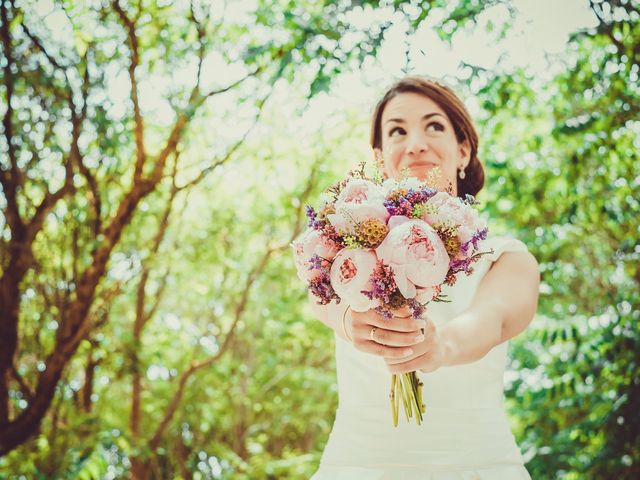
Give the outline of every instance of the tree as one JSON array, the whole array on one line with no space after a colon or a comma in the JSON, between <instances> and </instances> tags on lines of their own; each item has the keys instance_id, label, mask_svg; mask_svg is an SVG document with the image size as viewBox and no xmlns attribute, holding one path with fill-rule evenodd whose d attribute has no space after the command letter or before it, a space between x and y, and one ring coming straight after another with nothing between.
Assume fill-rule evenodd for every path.
<instances>
[{"instance_id":1,"label":"tree","mask_svg":"<svg viewBox=\"0 0 640 480\"><path fill-rule=\"evenodd\" d=\"M34 434L50 409L60 381L84 339L99 351L92 336L109 321L110 305L122 286L111 280L110 262L145 201L170 189L170 172L188 152L188 130L202 120L213 102L231 98L232 105L247 105L254 119L233 118L220 114L215 120L217 127L229 122L246 127L232 139L218 134L209 146L210 160L193 159L184 169L180 187L197 183L226 163L246 137L278 79L308 78L308 95L327 88L332 77L375 53L390 22L384 19L357 30L346 15L355 8L371 8L379 2L295 4L261 1L240 20L226 18L224 5L195 2L161 4L140 2L57 2L51 11L25 10L12 0L1 0L0 13L3 56L2 89L6 104L3 113L0 173L2 221L0 225L0 456L16 448ZM438 2L395 2L386 9L397 9L415 28ZM91 411L92 383L88 380L83 395L84 409ZM96 361L89 347L85 371L90 380ZM121 84L126 84L127 101L114 99ZM469 20L482 9L476 5L469 12ZM28 322L24 312L37 312ZM453 12L458 16L466 10L461 6Z\"/></svg>"},{"instance_id":2,"label":"tree","mask_svg":"<svg viewBox=\"0 0 640 480\"><path fill-rule=\"evenodd\" d=\"M296 65L313 51L321 63L331 64L330 57L345 62L377 44L370 31L364 32L359 43L345 52L338 43L340 34L333 35L334 48L330 51L318 45L317 40L328 32L342 31L348 25L334 17L325 18L320 8L310 7L304 23L287 14L281 32L262 32L259 38L248 35L247 25L225 23L222 15L204 4L148 5L125 5L115 0L109 4L60 3L42 19L43 24L59 22L67 35L58 38L38 25L38 13L23 10L10 0L1 2L2 40L4 59L2 82L6 104L3 117L3 148L6 154L0 169L3 211L0 290L0 454L10 451L34 433L51 404L58 381L83 338L97 325L90 320L96 293L108 269L109 259L143 199L153 193L162 182L171 159L178 156L187 128L208 100L235 90L240 100L261 108L277 78L292 78ZM61 239L69 234L70 248L61 259L63 277L39 278L44 282L37 291L53 291L59 302L43 315L55 323L55 340L51 350L42 353L41 370L20 374L20 316L26 290L37 282L36 269L43 261L40 242L54 229ZM154 124L141 92L156 75L165 75L180 68L191 68L195 73L168 88L171 124ZM224 62L235 62L244 68L232 79L205 82L204 70L214 51L221 52ZM128 71L130 97L125 111L109 100L113 92L114 72ZM266 25L265 4L261 4L256 14L257 25ZM311 88L317 88L320 77L329 75L321 67ZM214 159L196 177L217 168ZM71 232L59 232L64 224L71 226ZM22 391L19 403L12 385Z\"/></svg>"},{"instance_id":3,"label":"tree","mask_svg":"<svg viewBox=\"0 0 640 480\"><path fill-rule=\"evenodd\" d=\"M640 426L636 412L640 394L637 352L640 345L639 315L638 222L640 190L636 180L639 94L637 80L640 69L640 12L636 1L589 2L598 26L573 33L564 54L550 59L551 67L560 72L544 84L525 69L494 75L486 74L479 94L486 112L484 156L488 164L488 209L495 218L529 245L541 264L542 288L537 321L532 325L533 333L515 342L513 368L518 374L510 383L508 391L519 436L533 478L637 478L639 470Z\"/></svg>"}]
</instances>

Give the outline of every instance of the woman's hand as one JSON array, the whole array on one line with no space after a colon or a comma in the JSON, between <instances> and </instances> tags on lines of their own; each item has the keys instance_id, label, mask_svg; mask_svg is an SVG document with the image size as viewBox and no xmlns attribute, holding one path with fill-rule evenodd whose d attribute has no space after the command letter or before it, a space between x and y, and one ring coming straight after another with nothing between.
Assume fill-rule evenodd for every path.
<instances>
[{"instance_id":1,"label":"woman's hand","mask_svg":"<svg viewBox=\"0 0 640 480\"><path fill-rule=\"evenodd\" d=\"M410 310L402 309L393 312L397 315L390 319L385 319L373 309L366 312L356 312L349 309L346 315L345 322L355 348L363 352L397 361L409 358L417 353L416 347L422 344L425 340L422 329L427 325L423 319L417 320L410 318Z\"/></svg>"},{"instance_id":2,"label":"woman's hand","mask_svg":"<svg viewBox=\"0 0 640 480\"><path fill-rule=\"evenodd\" d=\"M444 365L445 351L445 344L439 333L437 328L432 320L425 318L426 323L424 340L413 346L414 353L408 357L400 359L396 357L386 357L385 360L390 372L394 374L401 374L410 372L420 370L426 373L432 372Z\"/></svg>"}]
</instances>

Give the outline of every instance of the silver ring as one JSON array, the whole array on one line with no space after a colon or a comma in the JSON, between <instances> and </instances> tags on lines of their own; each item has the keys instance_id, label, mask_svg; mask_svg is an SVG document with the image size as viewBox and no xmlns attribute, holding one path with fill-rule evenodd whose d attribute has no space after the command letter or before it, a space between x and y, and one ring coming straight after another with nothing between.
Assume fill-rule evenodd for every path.
<instances>
[{"instance_id":1,"label":"silver ring","mask_svg":"<svg viewBox=\"0 0 640 480\"><path fill-rule=\"evenodd\" d=\"M371 341L374 341L375 343L374 335L377 328L378 327L373 327L370 332L370 337Z\"/></svg>"}]
</instances>

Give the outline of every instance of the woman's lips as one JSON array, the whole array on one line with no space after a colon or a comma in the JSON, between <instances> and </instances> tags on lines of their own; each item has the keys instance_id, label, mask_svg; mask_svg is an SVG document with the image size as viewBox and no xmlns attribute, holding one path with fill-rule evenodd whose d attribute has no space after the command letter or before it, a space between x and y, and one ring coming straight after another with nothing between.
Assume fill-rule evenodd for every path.
<instances>
[{"instance_id":1,"label":"woman's lips","mask_svg":"<svg viewBox=\"0 0 640 480\"><path fill-rule=\"evenodd\" d=\"M409 165L410 168L423 167L434 167L438 166L434 163L430 162L414 162Z\"/></svg>"}]
</instances>

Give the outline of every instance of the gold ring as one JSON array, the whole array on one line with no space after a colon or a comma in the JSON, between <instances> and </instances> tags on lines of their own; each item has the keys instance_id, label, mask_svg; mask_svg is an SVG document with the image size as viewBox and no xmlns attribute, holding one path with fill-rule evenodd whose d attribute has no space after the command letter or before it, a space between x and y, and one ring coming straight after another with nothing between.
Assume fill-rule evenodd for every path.
<instances>
[{"instance_id":1,"label":"gold ring","mask_svg":"<svg viewBox=\"0 0 640 480\"><path fill-rule=\"evenodd\" d=\"M377 327L373 327L370 332L370 337L371 341L373 341L375 342L374 336L375 330L376 332Z\"/></svg>"}]
</instances>

